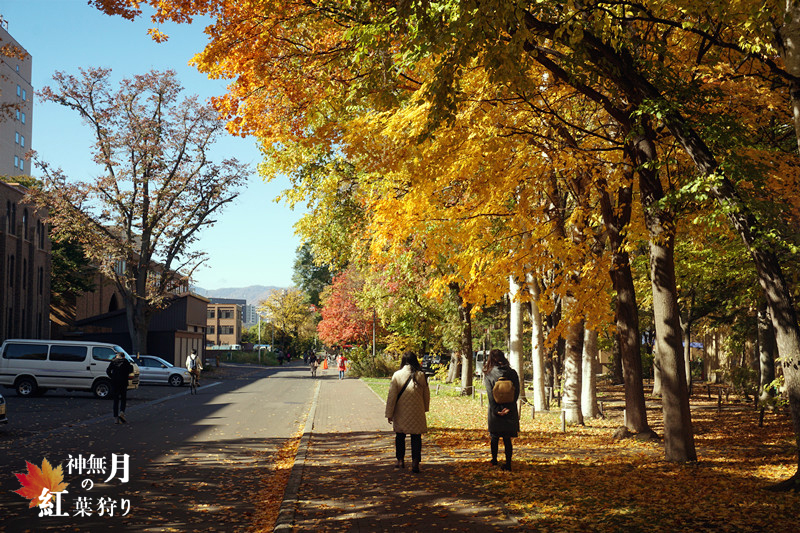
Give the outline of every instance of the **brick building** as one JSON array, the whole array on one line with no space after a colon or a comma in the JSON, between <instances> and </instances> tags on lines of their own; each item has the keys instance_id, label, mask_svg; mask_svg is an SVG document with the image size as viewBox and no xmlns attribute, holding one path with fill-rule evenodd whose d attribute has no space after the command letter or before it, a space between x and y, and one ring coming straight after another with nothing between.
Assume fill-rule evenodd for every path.
<instances>
[{"instance_id":1,"label":"brick building","mask_svg":"<svg viewBox=\"0 0 800 533\"><path fill-rule=\"evenodd\" d=\"M0 206L2 217L0 224L0 341L10 338L31 338L50 339L49 316L50 298L51 246L42 214L23 201L26 191L22 185L0 181Z\"/></svg>"}]
</instances>

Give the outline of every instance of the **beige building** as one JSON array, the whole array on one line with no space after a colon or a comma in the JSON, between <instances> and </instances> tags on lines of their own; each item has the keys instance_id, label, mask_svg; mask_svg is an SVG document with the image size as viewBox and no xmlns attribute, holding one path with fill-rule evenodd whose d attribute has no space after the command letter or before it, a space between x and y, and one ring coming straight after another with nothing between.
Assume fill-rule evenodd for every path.
<instances>
[{"instance_id":1,"label":"beige building","mask_svg":"<svg viewBox=\"0 0 800 533\"><path fill-rule=\"evenodd\" d=\"M242 306L239 300L228 300L212 298L207 308L206 346L237 345L241 343L242 327Z\"/></svg>"},{"instance_id":2,"label":"beige building","mask_svg":"<svg viewBox=\"0 0 800 533\"><path fill-rule=\"evenodd\" d=\"M26 155L31 149L32 129L33 89L31 85L32 59L25 49L8 33L8 23L0 17L0 175L8 176L31 175L30 161L26 159Z\"/></svg>"}]
</instances>

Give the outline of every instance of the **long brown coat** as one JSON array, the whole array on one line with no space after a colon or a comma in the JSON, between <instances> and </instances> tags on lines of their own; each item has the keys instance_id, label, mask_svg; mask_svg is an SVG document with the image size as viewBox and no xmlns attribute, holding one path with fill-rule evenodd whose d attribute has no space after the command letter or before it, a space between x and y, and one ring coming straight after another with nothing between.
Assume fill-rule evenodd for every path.
<instances>
[{"instance_id":1,"label":"long brown coat","mask_svg":"<svg viewBox=\"0 0 800 533\"><path fill-rule=\"evenodd\" d=\"M417 371L398 400L398 394L412 373L411 367L407 365L394 373L391 382L388 395L385 414L386 418L392 419L393 429L396 433L415 434L422 434L427 432L427 423L425 414L430 408L430 393L426 377L423 372Z\"/></svg>"}]
</instances>

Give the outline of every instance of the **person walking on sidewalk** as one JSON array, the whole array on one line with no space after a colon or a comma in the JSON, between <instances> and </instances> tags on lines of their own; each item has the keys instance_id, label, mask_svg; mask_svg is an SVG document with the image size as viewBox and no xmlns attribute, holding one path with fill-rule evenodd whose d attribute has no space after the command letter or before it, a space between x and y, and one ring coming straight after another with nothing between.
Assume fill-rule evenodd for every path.
<instances>
[{"instance_id":1,"label":"person walking on sidewalk","mask_svg":"<svg viewBox=\"0 0 800 533\"><path fill-rule=\"evenodd\" d=\"M518 374L510 365L503 352L498 349L492 349L483 366L484 376L484 383L488 398L488 429L490 434L491 464L496 466L499 447L499 439L503 437L505 457L505 464L501 465L501 469L510 471L513 448L511 439L518 436L520 428L517 402L520 392L520 386ZM503 388L502 384L495 393L495 386L499 380L509 380L513 386L513 391L506 400L514 400L498 402L494 395L500 395L499 389Z\"/></svg>"},{"instance_id":2,"label":"person walking on sidewalk","mask_svg":"<svg viewBox=\"0 0 800 533\"><path fill-rule=\"evenodd\" d=\"M415 354L411 352L405 352L402 357L400 369L393 374L387 399L385 415L395 432L396 468L403 468L406 447L405 442L406 434L410 434L411 445L412 473L419 473L422 446L421 435L427 432L426 414L429 410L430 404L430 393L426 377Z\"/></svg>"},{"instance_id":3,"label":"person walking on sidewalk","mask_svg":"<svg viewBox=\"0 0 800 533\"><path fill-rule=\"evenodd\" d=\"M122 353L117 352L115 357L111 361L107 367L106 372L111 382L111 393L113 401L113 415L117 424L123 423L127 422L124 411L126 407L127 392L129 375L133 372L133 366Z\"/></svg>"},{"instance_id":4,"label":"person walking on sidewalk","mask_svg":"<svg viewBox=\"0 0 800 533\"><path fill-rule=\"evenodd\" d=\"M344 354L340 354L337 358L337 365L339 374L339 378L341 381L344 377L344 374L347 368L347 358Z\"/></svg>"}]
</instances>

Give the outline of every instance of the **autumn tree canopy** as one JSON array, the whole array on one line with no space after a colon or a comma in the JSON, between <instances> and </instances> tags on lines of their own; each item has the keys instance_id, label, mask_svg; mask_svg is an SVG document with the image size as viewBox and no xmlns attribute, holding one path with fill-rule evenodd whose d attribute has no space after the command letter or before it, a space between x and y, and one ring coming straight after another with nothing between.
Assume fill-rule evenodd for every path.
<instances>
[{"instance_id":1,"label":"autumn tree canopy","mask_svg":"<svg viewBox=\"0 0 800 533\"><path fill-rule=\"evenodd\" d=\"M684 462L695 459L682 350L675 254L679 223L686 216L702 230L715 231L724 219L744 242L768 307L784 367L799 452L800 442L800 328L784 265L796 257L798 207L797 144L800 140L800 78L798 4L744 1L737 4L651 1L646 3L490 2L264 2L257 4L151 0L154 21L188 22L193 15L212 15L211 42L194 60L200 71L232 80L227 94L214 101L233 132L258 136L273 171L307 167L323 154L345 154L357 170L351 174L366 221L361 241L374 255L415 243L427 262L451 266L429 284L435 289L458 285L463 307L495 301L508 290L508 276L550 279L536 305L560 307L563 323L551 331L555 337L578 339L578 323L594 327L607 323L613 291L627 312L617 314L617 328L627 330L627 354L636 357L635 298L621 297L632 290L627 253L643 247L649 257L649 285L660 365L666 381L663 408L667 460ZM94 2L107 12L136 17L139 4L112 0ZM315 191L312 181L304 179L305 191ZM800 473L787 486L800 487Z\"/></svg>"},{"instance_id":2,"label":"autumn tree canopy","mask_svg":"<svg viewBox=\"0 0 800 533\"><path fill-rule=\"evenodd\" d=\"M248 175L248 168L234 159L214 163L208 154L211 146L224 131L224 125L211 105L200 103L195 96L181 98L183 89L172 71L152 72L121 81L117 89L112 86L110 69L89 68L76 75L56 72L53 86L42 89L41 97L74 110L93 132L95 145L92 155L101 172L95 180L80 180L65 175L45 162L38 162L44 172L44 197L39 199L50 208L50 224L55 235L78 242L94 266L117 287L124 300L133 349L146 354L148 323L153 312L167 304L173 291L186 284L205 255L193 247L201 230L212 225L224 207L237 196Z\"/></svg>"}]
</instances>

